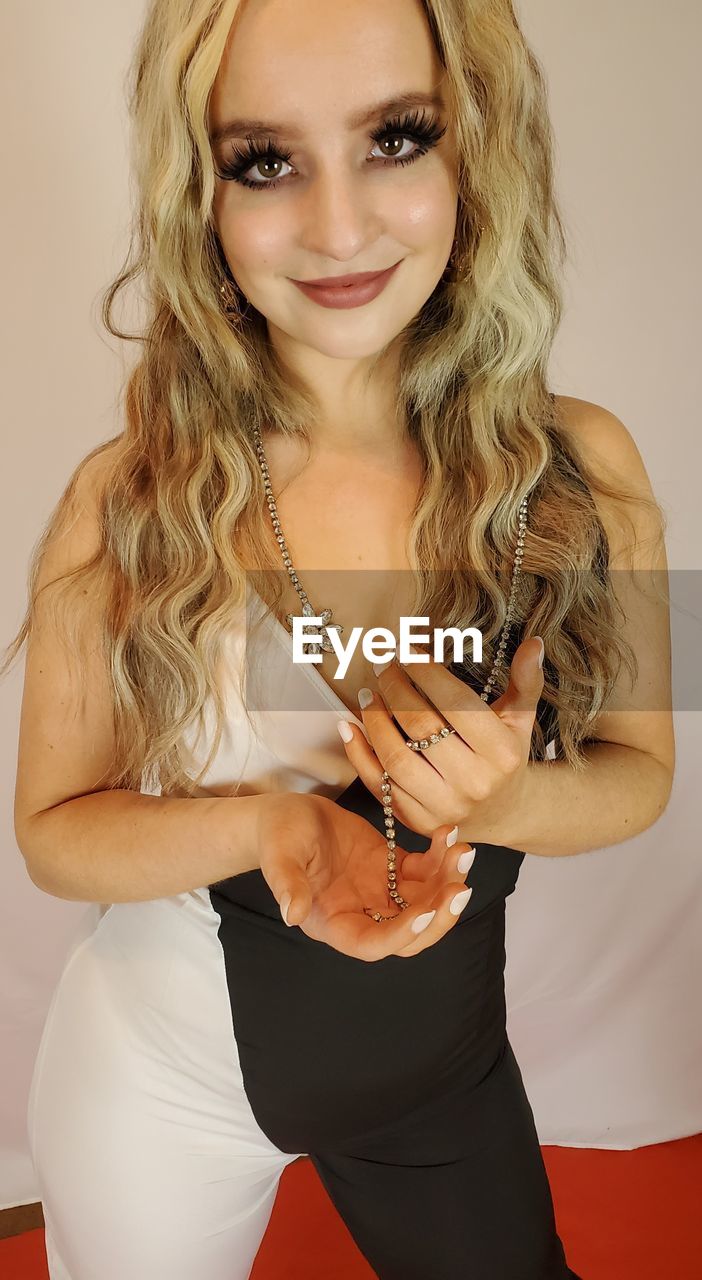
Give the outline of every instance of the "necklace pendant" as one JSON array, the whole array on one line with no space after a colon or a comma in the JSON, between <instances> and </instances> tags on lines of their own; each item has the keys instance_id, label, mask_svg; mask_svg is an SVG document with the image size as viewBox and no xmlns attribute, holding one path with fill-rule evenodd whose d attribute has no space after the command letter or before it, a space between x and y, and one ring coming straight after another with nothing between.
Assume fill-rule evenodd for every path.
<instances>
[{"instance_id":1,"label":"necklace pendant","mask_svg":"<svg viewBox=\"0 0 702 1280\"><path fill-rule=\"evenodd\" d=\"M316 642L309 640L302 641L306 652L312 654L322 654L323 651L330 652L334 651L333 645L328 633L333 630L339 633L343 633L343 626L331 622L332 616L332 610L324 609L317 612L310 604L303 604L302 613L297 615L287 614L286 619L292 631L294 617L313 617L318 616L323 620L319 629L322 634L321 642Z\"/></svg>"}]
</instances>

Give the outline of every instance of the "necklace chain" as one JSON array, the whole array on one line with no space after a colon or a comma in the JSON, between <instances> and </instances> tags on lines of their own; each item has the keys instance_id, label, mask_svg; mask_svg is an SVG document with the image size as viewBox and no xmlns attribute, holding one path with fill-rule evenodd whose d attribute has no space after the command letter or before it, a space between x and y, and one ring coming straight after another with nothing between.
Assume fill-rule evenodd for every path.
<instances>
[{"instance_id":1,"label":"necklace chain","mask_svg":"<svg viewBox=\"0 0 702 1280\"><path fill-rule=\"evenodd\" d=\"M255 445L276 540L280 546L283 562L293 585L302 603L302 617L318 616L322 618L322 640L320 644L308 642L309 652L334 651L328 632L332 629L342 633L343 626L331 622L333 612L328 609L318 611L313 608L295 570L281 526L259 429L254 427ZM515 618L514 609L517 585L524 553L528 500L526 496L520 504L518 512L518 531L511 583L505 619L491 670L480 696L486 703L496 681L498 669L503 665L509 631ZM395 820L392 807L391 781L386 771L382 774L381 787L387 854L388 894L402 911L409 905L397 890L396 877L396 857ZM367 914L378 922L393 918L364 908ZM293 615L289 613L285 618L292 628Z\"/></svg>"}]
</instances>

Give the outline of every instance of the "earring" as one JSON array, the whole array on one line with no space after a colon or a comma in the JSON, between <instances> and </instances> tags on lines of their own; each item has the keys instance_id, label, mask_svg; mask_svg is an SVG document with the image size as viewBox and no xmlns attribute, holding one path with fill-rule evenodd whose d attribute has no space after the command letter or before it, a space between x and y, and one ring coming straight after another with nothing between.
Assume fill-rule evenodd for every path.
<instances>
[{"instance_id":1,"label":"earring","mask_svg":"<svg viewBox=\"0 0 702 1280\"><path fill-rule=\"evenodd\" d=\"M456 239L454 239L450 256L443 274L442 279L451 284L458 284L466 282L469 278L469 272L465 265L458 262L454 257L457 245ZM476 228L478 239L484 230L483 224L479 224Z\"/></svg>"},{"instance_id":2,"label":"earring","mask_svg":"<svg viewBox=\"0 0 702 1280\"><path fill-rule=\"evenodd\" d=\"M456 241L454 240L450 256L443 273L442 278L446 283L453 284L461 283L464 277L459 270L457 264L455 257Z\"/></svg>"},{"instance_id":3,"label":"earring","mask_svg":"<svg viewBox=\"0 0 702 1280\"><path fill-rule=\"evenodd\" d=\"M241 313L240 307L236 290L236 286L224 275L221 280L219 293L222 301L223 309L229 317L239 317Z\"/></svg>"}]
</instances>

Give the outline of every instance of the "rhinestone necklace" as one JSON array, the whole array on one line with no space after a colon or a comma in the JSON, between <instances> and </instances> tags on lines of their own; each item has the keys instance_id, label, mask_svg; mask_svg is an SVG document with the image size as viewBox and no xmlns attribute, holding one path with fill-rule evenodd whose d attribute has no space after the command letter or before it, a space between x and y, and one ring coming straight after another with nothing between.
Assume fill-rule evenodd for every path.
<instances>
[{"instance_id":1,"label":"rhinestone necklace","mask_svg":"<svg viewBox=\"0 0 702 1280\"><path fill-rule=\"evenodd\" d=\"M305 641L306 650L314 654L334 650L328 632L332 630L342 633L344 629L340 624L332 622L332 609L317 610L312 606L295 570L283 535L259 429L254 427L255 445L276 540L280 547L284 565L302 604L301 614L286 614L286 620L292 630L294 617L322 617L321 642ZM518 511L518 534L506 616L492 668L480 696L486 703L496 681L497 672L503 663L509 631L515 618L513 610L517 584L524 552L528 499L524 497ZM388 894L401 911L409 905L396 888L396 857L395 820L392 807L391 782L388 773L384 770L381 781L381 788L387 851L387 880ZM419 742L418 748L424 750L452 731L445 725L444 729ZM365 913L378 922L395 918L364 908Z\"/></svg>"}]
</instances>

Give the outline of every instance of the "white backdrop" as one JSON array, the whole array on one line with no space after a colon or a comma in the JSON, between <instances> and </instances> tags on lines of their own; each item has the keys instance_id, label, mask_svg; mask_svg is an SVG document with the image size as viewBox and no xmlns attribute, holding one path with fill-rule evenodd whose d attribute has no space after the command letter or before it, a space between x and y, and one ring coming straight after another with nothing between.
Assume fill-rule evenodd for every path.
<instances>
[{"instance_id":1,"label":"white backdrop","mask_svg":"<svg viewBox=\"0 0 702 1280\"><path fill-rule=\"evenodd\" d=\"M698 491L702 460L698 414L699 166L694 160L700 92L697 62L702 26L697 0L619 1L528 0L521 19L547 74L558 152L558 181L570 243L566 313L551 366L554 390L594 401L614 411L632 430L669 519L668 556L671 569L700 569ZM6 305L3 311L4 465L0 479L0 519L3 548L2 643L14 632L24 609L27 558L77 459L118 429L123 355L100 333L95 299L127 247L128 191L123 75L143 11L142 0L100 7L93 3L5 0L0 21L6 188L0 244ZM654 827L622 845L558 860L527 856L507 910L508 1028L544 1144L630 1148L702 1131L702 861L699 856L700 714L681 705L676 715L677 773L671 803ZM0 1106L0 1209L39 1199L25 1131L28 1086L48 1003L69 949L98 919L99 907L50 898L30 882L13 836L13 797L22 663L0 686L0 835L3 851L0 898L0 1032L3 1048Z\"/></svg>"}]
</instances>

